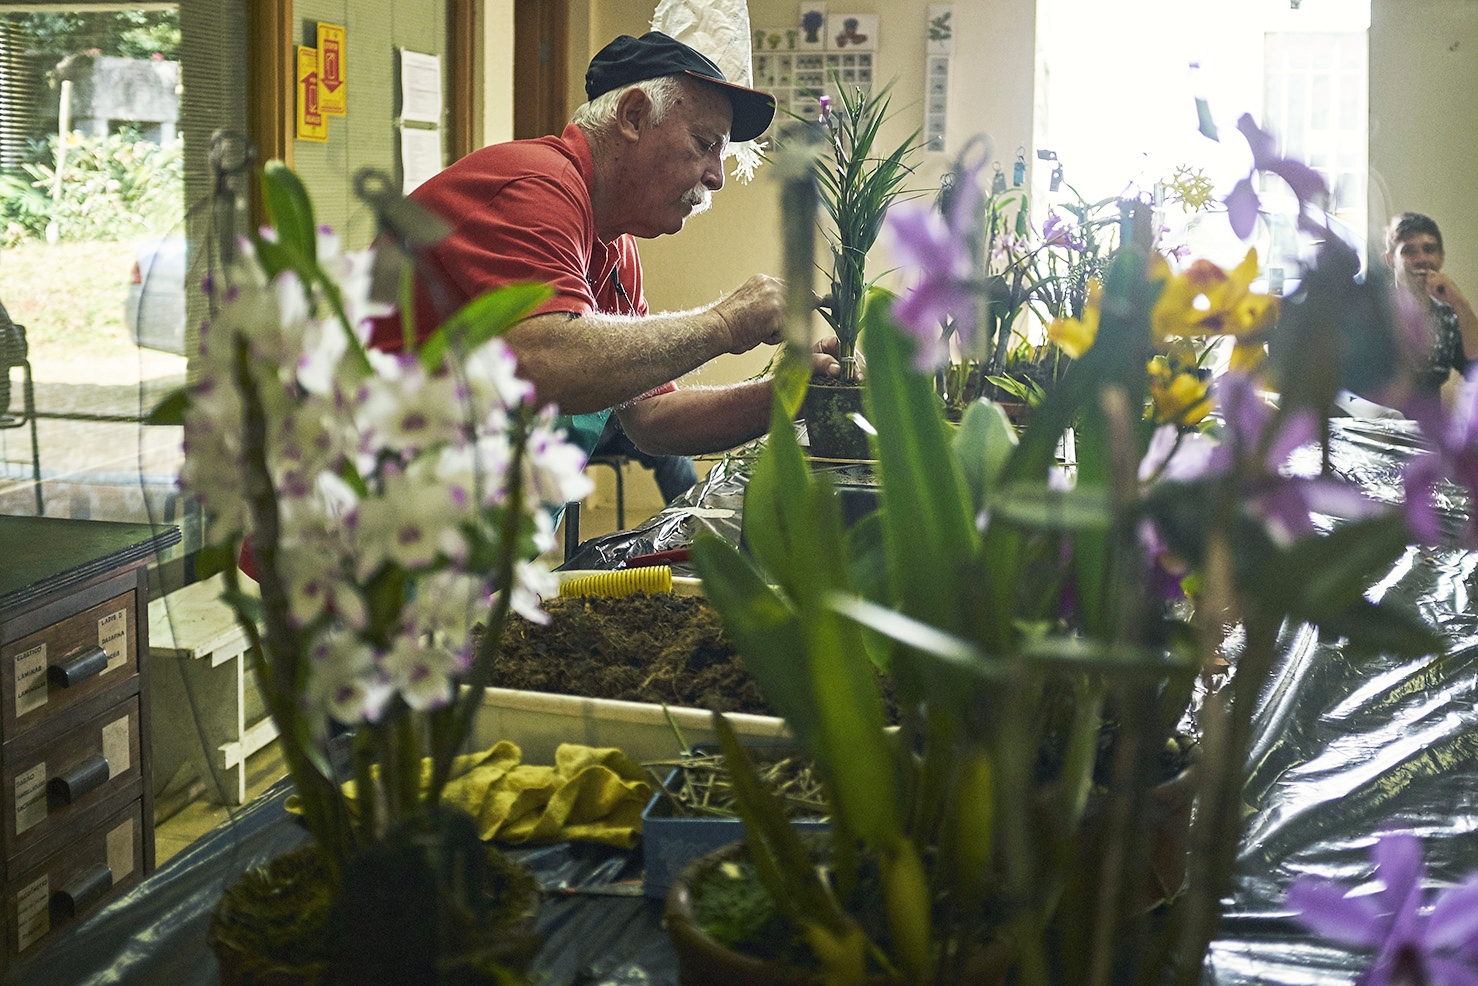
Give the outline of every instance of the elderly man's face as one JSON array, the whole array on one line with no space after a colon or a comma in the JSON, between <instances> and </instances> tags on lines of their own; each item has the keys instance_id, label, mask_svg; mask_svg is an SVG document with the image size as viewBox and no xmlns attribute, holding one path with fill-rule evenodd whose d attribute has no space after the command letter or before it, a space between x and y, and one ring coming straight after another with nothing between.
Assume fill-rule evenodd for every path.
<instances>
[{"instance_id":1,"label":"elderly man's face","mask_svg":"<svg viewBox=\"0 0 1478 986\"><path fill-rule=\"evenodd\" d=\"M626 230L638 236L650 237L680 231L687 217L707 209L711 193L720 189L724 181L722 161L733 114L728 98L717 88L694 81L685 81L683 99L669 111L661 122L644 131L638 150L640 165L633 172L631 214L635 218Z\"/></svg>"},{"instance_id":2,"label":"elderly man's face","mask_svg":"<svg viewBox=\"0 0 1478 986\"><path fill-rule=\"evenodd\" d=\"M1388 255L1388 259L1394 266L1396 283L1413 291L1424 294L1426 277L1428 272L1441 270L1445 254L1435 237L1428 233L1416 233L1397 242L1395 256Z\"/></svg>"}]
</instances>

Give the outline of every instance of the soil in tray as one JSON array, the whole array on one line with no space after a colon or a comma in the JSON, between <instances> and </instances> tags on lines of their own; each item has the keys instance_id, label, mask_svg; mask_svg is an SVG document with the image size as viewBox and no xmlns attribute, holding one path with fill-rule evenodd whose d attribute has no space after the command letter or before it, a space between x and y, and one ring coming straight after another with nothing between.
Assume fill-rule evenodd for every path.
<instances>
[{"instance_id":1,"label":"soil in tray","mask_svg":"<svg viewBox=\"0 0 1478 986\"><path fill-rule=\"evenodd\" d=\"M770 710L723 632L718 614L702 597L638 593L623 597L561 597L545 601L543 608L552 615L550 624L543 626L512 616L490 684L498 687L770 715Z\"/></svg>"}]
</instances>

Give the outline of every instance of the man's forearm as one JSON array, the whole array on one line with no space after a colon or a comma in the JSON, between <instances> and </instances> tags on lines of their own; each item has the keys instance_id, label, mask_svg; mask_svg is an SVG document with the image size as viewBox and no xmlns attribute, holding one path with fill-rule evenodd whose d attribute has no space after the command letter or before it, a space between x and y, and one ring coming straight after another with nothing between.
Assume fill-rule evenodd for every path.
<instances>
[{"instance_id":1,"label":"man's forearm","mask_svg":"<svg viewBox=\"0 0 1478 986\"><path fill-rule=\"evenodd\" d=\"M575 317L559 312L526 319L508 332L506 340L517 356L520 376L534 383L540 403L555 402L565 414L587 413L619 405L683 375L723 352L722 320L712 309L634 318L592 314Z\"/></svg>"},{"instance_id":2,"label":"man's forearm","mask_svg":"<svg viewBox=\"0 0 1478 986\"><path fill-rule=\"evenodd\" d=\"M754 275L715 305L690 311L629 318L592 313L571 319L568 314L554 313L526 319L508 332L506 339L519 358L520 375L534 384L541 402L556 402L565 413L586 413L620 405L686 374L719 354L747 352L757 346L779 344L784 332L784 296L782 283L766 275Z\"/></svg>"},{"instance_id":3,"label":"man's forearm","mask_svg":"<svg viewBox=\"0 0 1478 986\"><path fill-rule=\"evenodd\" d=\"M642 450L652 454L694 455L727 450L759 436L768 430L771 410L772 388L768 378L719 387L687 387L638 402L617 412L628 435Z\"/></svg>"}]
</instances>

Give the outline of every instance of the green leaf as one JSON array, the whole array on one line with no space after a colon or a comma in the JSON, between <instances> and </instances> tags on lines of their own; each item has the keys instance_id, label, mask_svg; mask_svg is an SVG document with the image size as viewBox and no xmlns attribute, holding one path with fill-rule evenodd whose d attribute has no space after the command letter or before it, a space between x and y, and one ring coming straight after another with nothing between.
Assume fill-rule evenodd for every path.
<instances>
[{"instance_id":1,"label":"green leaf","mask_svg":"<svg viewBox=\"0 0 1478 986\"><path fill-rule=\"evenodd\" d=\"M501 335L553 294L552 288L542 283L517 283L491 290L466 303L431 334L422 346L419 355L422 366L430 373L441 368L449 347L455 340L463 353L472 353L491 339Z\"/></svg>"},{"instance_id":2,"label":"green leaf","mask_svg":"<svg viewBox=\"0 0 1478 986\"><path fill-rule=\"evenodd\" d=\"M1247 590L1274 607L1285 603L1304 618L1318 622L1322 616L1339 612L1363 597L1364 592L1407 550L1410 534L1399 514L1390 515L1341 525L1325 536L1307 536L1277 554L1260 567Z\"/></svg>"},{"instance_id":3,"label":"green leaf","mask_svg":"<svg viewBox=\"0 0 1478 986\"><path fill-rule=\"evenodd\" d=\"M264 611L262 602L259 596L239 591L224 591L221 595L221 600L231 606L238 616L258 625L262 625L264 621Z\"/></svg>"},{"instance_id":4,"label":"green leaf","mask_svg":"<svg viewBox=\"0 0 1478 986\"><path fill-rule=\"evenodd\" d=\"M1317 622L1322 634L1348 637L1348 650L1368 655L1384 653L1409 658L1441 653L1447 648L1444 639L1413 610L1386 603L1375 604L1362 599L1338 614L1326 615Z\"/></svg>"},{"instance_id":5,"label":"green leaf","mask_svg":"<svg viewBox=\"0 0 1478 986\"><path fill-rule=\"evenodd\" d=\"M826 598L827 607L851 620L924 653L964 668L985 681L992 681L1003 677L1005 673L1000 666L988 661L983 653L972 643L905 614L855 596L832 594Z\"/></svg>"},{"instance_id":6,"label":"green leaf","mask_svg":"<svg viewBox=\"0 0 1478 986\"><path fill-rule=\"evenodd\" d=\"M149 413L145 420L146 425L183 425L185 412L189 409L189 395L186 389L181 388L166 395Z\"/></svg>"},{"instance_id":7,"label":"green leaf","mask_svg":"<svg viewBox=\"0 0 1478 986\"><path fill-rule=\"evenodd\" d=\"M897 785L880 694L857 627L819 603L800 612L808 656L811 684L822 734L825 771L832 781L833 801L846 826L868 845L881 848L893 845L902 834L897 809Z\"/></svg>"},{"instance_id":8,"label":"green leaf","mask_svg":"<svg viewBox=\"0 0 1478 986\"><path fill-rule=\"evenodd\" d=\"M713 712L713 723L733 787L737 808L746 830L751 857L759 877L782 913L799 924L819 920L834 930L839 930L847 923L839 905L818 876L810 854L786 818L778 797L759 778L752 761L726 718L721 713Z\"/></svg>"},{"instance_id":9,"label":"green leaf","mask_svg":"<svg viewBox=\"0 0 1478 986\"><path fill-rule=\"evenodd\" d=\"M870 369L865 382L868 417L878 431L878 468L893 594L907 613L946 630L959 630L967 620L960 607L959 582L979 544L970 492L954 452L931 377L912 367L913 345L890 319L890 297L876 288L874 301L867 306L864 339Z\"/></svg>"},{"instance_id":10,"label":"green leaf","mask_svg":"<svg viewBox=\"0 0 1478 986\"><path fill-rule=\"evenodd\" d=\"M1065 670L1098 673L1116 677L1160 679L1167 675L1192 675L1197 670L1194 662L1183 654L1122 642L1110 642L1079 636L1071 637L1056 634L1039 636L1028 640L1021 646L1021 656L1028 661L1045 665L1059 666Z\"/></svg>"},{"instance_id":11,"label":"green leaf","mask_svg":"<svg viewBox=\"0 0 1478 986\"><path fill-rule=\"evenodd\" d=\"M794 420L799 413L804 398L811 372L810 351L787 346L783 356L772 377L772 386L774 397L787 421Z\"/></svg>"},{"instance_id":12,"label":"green leaf","mask_svg":"<svg viewBox=\"0 0 1478 986\"><path fill-rule=\"evenodd\" d=\"M755 464L744 500L743 527L744 538L755 558L777 583L793 593L806 591L807 581L802 564L807 555L814 532L808 529L807 500L814 478L796 437L794 426L777 399L772 406L771 428L768 439Z\"/></svg>"},{"instance_id":13,"label":"green leaf","mask_svg":"<svg viewBox=\"0 0 1478 986\"><path fill-rule=\"evenodd\" d=\"M270 279L282 272L293 268L293 259L288 250L280 244L264 238L255 233L251 236L260 263L266 276Z\"/></svg>"},{"instance_id":14,"label":"green leaf","mask_svg":"<svg viewBox=\"0 0 1478 986\"><path fill-rule=\"evenodd\" d=\"M873 511L855 522L847 533L848 556L851 560L847 582L864 598L881 604L891 600L888 575L884 526L881 511ZM893 642L865 627L862 635L869 659L881 673L889 673L892 665Z\"/></svg>"},{"instance_id":15,"label":"green leaf","mask_svg":"<svg viewBox=\"0 0 1478 986\"><path fill-rule=\"evenodd\" d=\"M797 615L744 557L716 535L706 534L696 538L691 549L693 565L703 582L705 595L723 620L724 627L775 712L784 719L803 747L814 750L820 742L820 724L811 686L804 638Z\"/></svg>"},{"instance_id":16,"label":"green leaf","mask_svg":"<svg viewBox=\"0 0 1478 986\"><path fill-rule=\"evenodd\" d=\"M1071 490L1057 490L1040 484L1014 482L999 490L989 505L995 517L1034 529L1048 531L1095 531L1108 529L1115 519L1113 505L1108 491L1100 487L1081 487Z\"/></svg>"},{"instance_id":17,"label":"green leaf","mask_svg":"<svg viewBox=\"0 0 1478 986\"><path fill-rule=\"evenodd\" d=\"M270 160L263 166L262 185L267 212L277 233L277 242L292 256L302 258L310 268L294 268L304 275L317 263L316 253L317 233L310 196L300 178L282 160Z\"/></svg>"},{"instance_id":18,"label":"green leaf","mask_svg":"<svg viewBox=\"0 0 1478 986\"><path fill-rule=\"evenodd\" d=\"M1016 432L1002 408L994 402L976 401L967 408L953 439L953 449L970 493L972 512L978 513L994 490L1006 464L1019 442Z\"/></svg>"},{"instance_id":19,"label":"green leaf","mask_svg":"<svg viewBox=\"0 0 1478 986\"><path fill-rule=\"evenodd\" d=\"M228 544L204 545L195 556L194 571L197 580L204 580L237 564L239 544Z\"/></svg>"}]
</instances>

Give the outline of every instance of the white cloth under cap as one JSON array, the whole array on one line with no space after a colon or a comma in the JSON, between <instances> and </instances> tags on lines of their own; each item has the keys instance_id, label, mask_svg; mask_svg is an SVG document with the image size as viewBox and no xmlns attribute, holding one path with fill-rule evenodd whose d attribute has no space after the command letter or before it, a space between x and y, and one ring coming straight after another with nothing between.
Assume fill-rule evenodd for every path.
<instances>
[{"instance_id":1,"label":"white cloth under cap","mask_svg":"<svg viewBox=\"0 0 1478 986\"><path fill-rule=\"evenodd\" d=\"M711 59L724 74L728 81L749 88L752 84L750 20L746 0L659 0L651 27L691 47ZM735 176L746 182L752 178L754 170L761 162L758 143L752 141L728 144L725 156L735 156Z\"/></svg>"}]
</instances>

